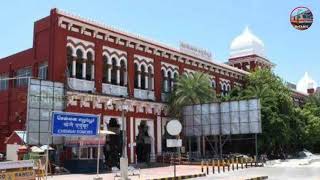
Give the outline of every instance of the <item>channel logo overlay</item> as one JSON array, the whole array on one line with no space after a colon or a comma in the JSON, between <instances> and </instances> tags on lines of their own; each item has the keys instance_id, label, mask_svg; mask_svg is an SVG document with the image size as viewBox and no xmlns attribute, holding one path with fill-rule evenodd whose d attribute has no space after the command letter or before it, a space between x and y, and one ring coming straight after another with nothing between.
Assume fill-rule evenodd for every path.
<instances>
[{"instance_id":1,"label":"channel logo overlay","mask_svg":"<svg viewBox=\"0 0 320 180\"><path fill-rule=\"evenodd\" d=\"M311 10L306 7L297 7L291 12L290 17L290 21L293 27L298 30L305 30L310 28L313 22L313 15L311 11Z\"/></svg>"}]
</instances>

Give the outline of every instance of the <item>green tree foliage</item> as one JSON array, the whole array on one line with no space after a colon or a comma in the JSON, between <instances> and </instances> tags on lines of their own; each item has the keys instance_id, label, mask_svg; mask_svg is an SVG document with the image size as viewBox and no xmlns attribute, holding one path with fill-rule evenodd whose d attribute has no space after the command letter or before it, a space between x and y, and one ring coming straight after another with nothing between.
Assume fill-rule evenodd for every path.
<instances>
[{"instance_id":1,"label":"green tree foliage","mask_svg":"<svg viewBox=\"0 0 320 180\"><path fill-rule=\"evenodd\" d=\"M194 104L197 104L211 102L216 99L215 98L215 93L211 85L211 82L209 76L204 73L196 72L193 74L184 74L178 77L176 84L173 91L170 95L169 100L169 110L170 115L175 117L179 117L183 106Z\"/></svg>"},{"instance_id":2,"label":"green tree foliage","mask_svg":"<svg viewBox=\"0 0 320 180\"><path fill-rule=\"evenodd\" d=\"M229 95L231 100L259 98L261 103L261 108L262 129L263 133L259 137L259 150L264 153L271 154L289 153L301 148L300 146L303 140L303 128L301 128L302 121L296 115L301 113L297 111L292 99L292 94L283 81L270 70L264 69L252 73L246 77L244 88L235 92L231 91Z\"/></svg>"},{"instance_id":3,"label":"green tree foliage","mask_svg":"<svg viewBox=\"0 0 320 180\"><path fill-rule=\"evenodd\" d=\"M297 114L304 124L303 144L306 148L311 150L313 152L320 152L320 94L316 94L311 96L310 96L305 104L302 109L299 109Z\"/></svg>"}]
</instances>

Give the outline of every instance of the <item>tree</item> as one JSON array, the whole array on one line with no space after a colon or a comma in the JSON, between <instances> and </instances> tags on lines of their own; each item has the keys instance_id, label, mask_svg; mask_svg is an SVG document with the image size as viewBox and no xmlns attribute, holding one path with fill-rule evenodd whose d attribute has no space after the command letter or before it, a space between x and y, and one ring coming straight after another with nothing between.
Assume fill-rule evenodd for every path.
<instances>
[{"instance_id":1,"label":"tree","mask_svg":"<svg viewBox=\"0 0 320 180\"><path fill-rule=\"evenodd\" d=\"M184 74L177 78L177 81L173 91L170 95L169 100L169 112L171 116L175 117L179 117L181 114L182 108L187 105L204 103L211 102L215 100L215 93L211 85L210 77L206 74L198 72L194 72L196 73Z\"/></svg>"},{"instance_id":2,"label":"tree","mask_svg":"<svg viewBox=\"0 0 320 180\"><path fill-rule=\"evenodd\" d=\"M243 99L260 98L261 106L262 133L259 137L258 143L260 152L263 151L268 154L279 154L291 150L296 149L297 144L301 143L301 128L297 125L301 124L299 119L295 117L295 107L291 95L291 91L287 87L283 81L270 70L266 69L262 69L252 73L246 77L243 90L238 93L234 93L236 96L229 99Z\"/></svg>"}]
</instances>

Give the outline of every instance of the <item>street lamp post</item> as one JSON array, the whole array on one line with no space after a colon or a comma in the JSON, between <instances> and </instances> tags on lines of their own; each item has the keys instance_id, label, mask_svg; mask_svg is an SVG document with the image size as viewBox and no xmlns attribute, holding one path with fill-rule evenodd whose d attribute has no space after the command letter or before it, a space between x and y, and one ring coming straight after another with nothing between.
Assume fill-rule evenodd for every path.
<instances>
[{"instance_id":1,"label":"street lamp post","mask_svg":"<svg viewBox=\"0 0 320 180\"><path fill-rule=\"evenodd\" d=\"M125 110L127 109L127 105L125 105L125 99L122 100L121 109L121 114L123 130L122 131L122 137L123 141L122 146L122 157L120 159L120 170L121 176L123 180L127 180L128 178L128 164L127 151L126 147L127 149L126 125L126 121L124 115L125 117Z\"/></svg>"}]
</instances>

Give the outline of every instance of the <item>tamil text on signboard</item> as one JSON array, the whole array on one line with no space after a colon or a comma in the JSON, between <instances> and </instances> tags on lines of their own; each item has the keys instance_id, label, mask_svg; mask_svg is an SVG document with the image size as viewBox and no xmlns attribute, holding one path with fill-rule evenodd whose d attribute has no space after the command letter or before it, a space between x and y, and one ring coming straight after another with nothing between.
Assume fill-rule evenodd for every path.
<instances>
[{"instance_id":1,"label":"tamil text on signboard","mask_svg":"<svg viewBox=\"0 0 320 180\"><path fill-rule=\"evenodd\" d=\"M53 112L52 115L52 135L55 136L96 136L98 135L98 131L100 120L99 116L98 115L86 114L75 113L61 112Z\"/></svg>"}]
</instances>

